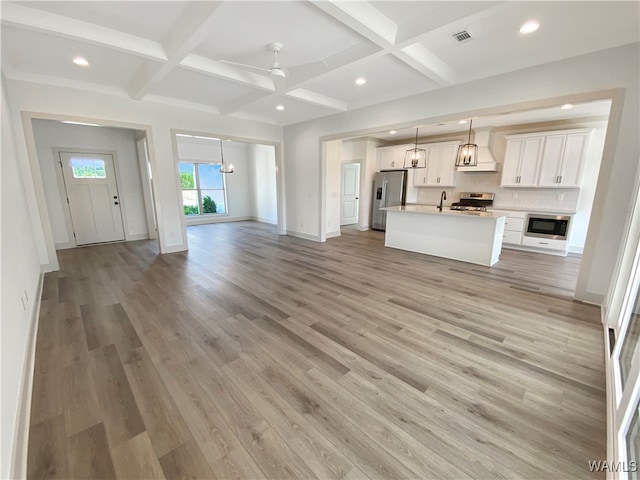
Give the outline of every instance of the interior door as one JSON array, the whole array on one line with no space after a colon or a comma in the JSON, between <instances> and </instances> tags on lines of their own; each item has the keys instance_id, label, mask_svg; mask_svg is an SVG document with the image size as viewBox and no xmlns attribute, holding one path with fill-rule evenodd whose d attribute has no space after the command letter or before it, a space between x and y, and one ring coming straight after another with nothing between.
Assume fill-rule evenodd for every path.
<instances>
[{"instance_id":1,"label":"interior door","mask_svg":"<svg viewBox=\"0 0 640 480\"><path fill-rule=\"evenodd\" d=\"M108 154L60 152L60 163L64 178L72 224L77 245L82 245L125 240L120 201L116 180L113 156Z\"/></svg>"},{"instance_id":2,"label":"interior door","mask_svg":"<svg viewBox=\"0 0 640 480\"><path fill-rule=\"evenodd\" d=\"M349 163L342 165L342 177L341 200L341 216L340 225L348 225L358 223L360 172L360 163Z\"/></svg>"},{"instance_id":3,"label":"interior door","mask_svg":"<svg viewBox=\"0 0 640 480\"><path fill-rule=\"evenodd\" d=\"M604 323L606 335L605 342L611 354L606 357L607 379L607 405L608 442L607 463L595 465L595 469L606 473L608 479L623 480L640 478L640 276L640 196L637 195L627 233L627 240L619 259L618 270L611 287L606 304Z\"/></svg>"}]
</instances>

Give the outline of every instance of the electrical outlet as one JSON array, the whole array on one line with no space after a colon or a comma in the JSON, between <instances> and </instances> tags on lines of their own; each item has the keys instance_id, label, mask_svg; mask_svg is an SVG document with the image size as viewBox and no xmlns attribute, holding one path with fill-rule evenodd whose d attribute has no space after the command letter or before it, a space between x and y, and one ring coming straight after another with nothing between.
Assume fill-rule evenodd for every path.
<instances>
[{"instance_id":1,"label":"electrical outlet","mask_svg":"<svg viewBox=\"0 0 640 480\"><path fill-rule=\"evenodd\" d=\"M559 193L557 196L557 200L562 201L564 197L563 193Z\"/></svg>"}]
</instances>

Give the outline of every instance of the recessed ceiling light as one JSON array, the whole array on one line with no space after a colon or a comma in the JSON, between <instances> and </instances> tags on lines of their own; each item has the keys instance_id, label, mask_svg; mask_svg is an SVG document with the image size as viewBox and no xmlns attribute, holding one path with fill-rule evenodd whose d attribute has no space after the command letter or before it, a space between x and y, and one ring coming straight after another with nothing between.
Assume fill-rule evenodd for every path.
<instances>
[{"instance_id":1,"label":"recessed ceiling light","mask_svg":"<svg viewBox=\"0 0 640 480\"><path fill-rule=\"evenodd\" d=\"M277 105L276 108L277 110L282 111L286 108L282 105Z\"/></svg>"},{"instance_id":2,"label":"recessed ceiling light","mask_svg":"<svg viewBox=\"0 0 640 480\"><path fill-rule=\"evenodd\" d=\"M62 123L69 124L77 125L92 126L100 126L99 124L89 123L73 121L62 121Z\"/></svg>"},{"instance_id":3,"label":"recessed ceiling light","mask_svg":"<svg viewBox=\"0 0 640 480\"><path fill-rule=\"evenodd\" d=\"M468 121L463 119L464 120L461 120L457 123L461 124L465 124L469 122Z\"/></svg>"},{"instance_id":4,"label":"recessed ceiling light","mask_svg":"<svg viewBox=\"0 0 640 480\"><path fill-rule=\"evenodd\" d=\"M520 29L520 33L524 34L528 34L536 31L539 27L539 23L535 21L529 21L522 25Z\"/></svg>"},{"instance_id":5,"label":"recessed ceiling light","mask_svg":"<svg viewBox=\"0 0 640 480\"><path fill-rule=\"evenodd\" d=\"M364 77L360 77L355 80L355 84L360 86L366 84L367 82L367 81Z\"/></svg>"},{"instance_id":6,"label":"recessed ceiling light","mask_svg":"<svg viewBox=\"0 0 640 480\"><path fill-rule=\"evenodd\" d=\"M561 106L561 109L565 110L572 109L573 107L573 105L571 104L565 104Z\"/></svg>"},{"instance_id":7,"label":"recessed ceiling light","mask_svg":"<svg viewBox=\"0 0 640 480\"><path fill-rule=\"evenodd\" d=\"M84 57L80 56L77 56L72 59L73 63L79 66L86 67L87 67L90 65L88 61Z\"/></svg>"},{"instance_id":8,"label":"recessed ceiling light","mask_svg":"<svg viewBox=\"0 0 640 480\"><path fill-rule=\"evenodd\" d=\"M398 132L395 130L390 130L389 133L390 135L394 135Z\"/></svg>"}]
</instances>

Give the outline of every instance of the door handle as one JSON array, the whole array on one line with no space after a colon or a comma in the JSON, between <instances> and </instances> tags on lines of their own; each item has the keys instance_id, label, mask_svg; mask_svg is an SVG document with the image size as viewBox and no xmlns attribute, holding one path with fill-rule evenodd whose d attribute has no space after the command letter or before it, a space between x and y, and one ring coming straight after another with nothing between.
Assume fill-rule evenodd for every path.
<instances>
[{"instance_id":1,"label":"door handle","mask_svg":"<svg viewBox=\"0 0 640 480\"><path fill-rule=\"evenodd\" d=\"M115 201L117 202L114 202L115 205L119 205L119 202Z\"/></svg>"},{"instance_id":2,"label":"door handle","mask_svg":"<svg viewBox=\"0 0 640 480\"><path fill-rule=\"evenodd\" d=\"M357 200L360 198L356 197L354 198Z\"/></svg>"},{"instance_id":3,"label":"door handle","mask_svg":"<svg viewBox=\"0 0 640 480\"><path fill-rule=\"evenodd\" d=\"M119 197L117 196L113 196L114 199L117 199Z\"/></svg>"}]
</instances>

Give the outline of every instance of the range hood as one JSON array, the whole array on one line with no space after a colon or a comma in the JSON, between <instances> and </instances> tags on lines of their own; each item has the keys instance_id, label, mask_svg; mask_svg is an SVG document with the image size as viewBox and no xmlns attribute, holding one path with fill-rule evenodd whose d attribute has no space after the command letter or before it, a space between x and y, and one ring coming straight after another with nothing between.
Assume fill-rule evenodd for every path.
<instances>
[{"instance_id":1,"label":"range hood","mask_svg":"<svg viewBox=\"0 0 640 480\"><path fill-rule=\"evenodd\" d=\"M478 128L474 129L475 135L474 143L478 146L478 162L477 166L459 166L456 171L463 172L498 172L498 165L489 149L489 143L492 127L485 127L483 128Z\"/></svg>"}]
</instances>

